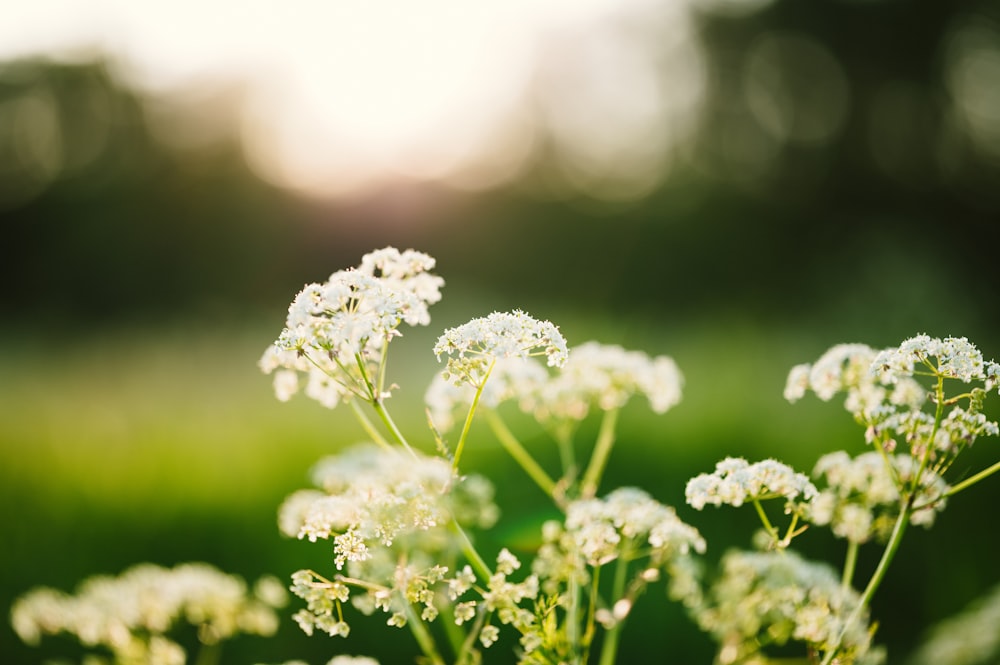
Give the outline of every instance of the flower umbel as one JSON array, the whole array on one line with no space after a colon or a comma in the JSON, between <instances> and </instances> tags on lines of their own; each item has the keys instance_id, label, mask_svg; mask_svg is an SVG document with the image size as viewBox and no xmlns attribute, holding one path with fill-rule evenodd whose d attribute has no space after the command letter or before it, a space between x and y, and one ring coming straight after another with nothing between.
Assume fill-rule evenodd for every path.
<instances>
[{"instance_id":1,"label":"flower umbel","mask_svg":"<svg viewBox=\"0 0 1000 665\"><path fill-rule=\"evenodd\" d=\"M449 356L446 373L456 384L468 383L477 388L483 386L496 360L502 358L524 358L544 356L549 367L563 367L567 358L567 343L556 326L550 322L537 320L519 309L512 312L495 312L485 317L474 319L460 326L446 330L432 349L439 360L444 355Z\"/></svg>"},{"instance_id":2,"label":"flower umbel","mask_svg":"<svg viewBox=\"0 0 1000 665\"><path fill-rule=\"evenodd\" d=\"M314 283L304 287L289 306L285 327L275 342L266 350L258 364L265 373L275 373L275 390L279 399L288 399L299 389L300 375L306 376L305 394L330 408L356 397L368 401L379 401L389 395L383 379L388 342L400 335L400 324L427 325L429 321L428 306L438 301L443 280L429 273L435 262L429 255L409 250L402 253L390 247L366 255L357 269L336 271L324 284Z\"/></svg>"},{"instance_id":3,"label":"flower umbel","mask_svg":"<svg viewBox=\"0 0 1000 665\"><path fill-rule=\"evenodd\" d=\"M189 563L170 568L147 564L136 565L117 576L95 576L84 581L73 596L44 586L34 589L17 600L12 607L12 622L15 630L24 641L34 644L44 635L70 633L88 647L101 646L111 651L119 663L146 663L150 665L182 665L186 658L184 649L167 634L176 626L187 623L197 626L200 643L210 646L239 634L271 635L279 628L275 608L285 605L287 595L275 578L264 577L252 591L241 578L226 574L205 563Z\"/></svg>"}]
</instances>

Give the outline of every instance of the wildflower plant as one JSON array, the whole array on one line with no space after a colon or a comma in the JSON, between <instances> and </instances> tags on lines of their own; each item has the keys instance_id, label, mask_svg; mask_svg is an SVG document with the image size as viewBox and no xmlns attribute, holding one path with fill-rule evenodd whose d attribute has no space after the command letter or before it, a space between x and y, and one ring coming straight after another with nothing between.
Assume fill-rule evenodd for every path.
<instances>
[{"instance_id":1,"label":"wildflower plant","mask_svg":"<svg viewBox=\"0 0 1000 665\"><path fill-rule=\"evenodd\" d=\"M424 664L476 665L486 649L504 649L523 665L615 664L625 625L644 593L657 584L690 615L691 625L716 640L716 665L765 664L791 652L801 663L874 665L885 661L870 606L910 524L931 528L951 497L1000 470L1000 462L960 480L947 480L957 458L981 436L996 435L999 427L983 414L985 399L1000 385L1000 369L964 338L935 339L922 334L884 351L861 344L837 344L813 363L791 368L783 395L793 403L811 392L825 402L842 395L844 407L863 428L858 451L839 450L821 456L808 476L775 459L726 458L688 481L683 497L692 509L750 509L762 526L748 547L724 552L715 568L705 560L710 544L674 510L639 487L603 488L603 474L615 444L619 412L633 397L643 397L653 413L664 414L681 401L683 377L674 360L595 341L570 346L556 325L519 310L489 314L443 332L431 350L443 366L425 391L428 434L414 446L389 415L388 349L404 325L429 325L429 306L440 300L443 279L433 274L435 259L420 252L389 247L365 255L357 266L302 288L289 307L284 328L258 362L282 401L300 391L329 408L348 403L368 440L320 460L312 470L312 486L291 493L277 510L280 533L326 547L327 565L291 572L289 590L301 601L291 618L306 634L348 638L355 615L380 615L388 629L409 631ZM45 589L19 599L12 616L16 630L27 642L56 631L74 632L85 644L105 644L115 663L185 663L185 654L162 633L180 615L199 625L206 644L240 632L273 632L276 594L260 592L247 602L243 587L228 585L227 603L203 610L181 582L156 588L151 618L135 601L148 595L127 585L102 607L107 616L84 612L85 603ZM476 418L482 419L527 477L549 498L555 517L541 525L537 547L484 550L481 537L501 519L492 480L463 456ZM509 425L499 407L507 402L538 422L558 452L558 464L543 465ZM818 527L845 541L842 565L806 559L792 545ZM856 569L860 547L881 547L879 564L868 574ZM327 665L375 664L370 657L340 655ZM592 441L582 440L583 423L592 417L599 423ZM89 600L104 583L93 582L80 596ZM222 583L206 581L202 593Z\"/></svg>"},{"instance_id":2,"label":"wildflower plant","mask_svg":"<svg viewBox=\"0 0 1000 665\"><path fill-rule=\"evenodd\" d=\"M241 578L224 573L207 564L194 563L168 568L146 563L137 565L116 576L95 576L84 581L74 595L46 587L36 588L16 600L10 613L14 629L25 642L36 645L44 635L71 634L93 651L86 662L94 664L111 663L118 665L183 665L187 660L186 649L172 636L179 624L195 626L201 649L198 662L209 662L222 642L241 633L268 636L276 632L279 622L276 610L287 603L286 587L273 576L261 577L251 590Z\"/></svg>"}]
</instances>

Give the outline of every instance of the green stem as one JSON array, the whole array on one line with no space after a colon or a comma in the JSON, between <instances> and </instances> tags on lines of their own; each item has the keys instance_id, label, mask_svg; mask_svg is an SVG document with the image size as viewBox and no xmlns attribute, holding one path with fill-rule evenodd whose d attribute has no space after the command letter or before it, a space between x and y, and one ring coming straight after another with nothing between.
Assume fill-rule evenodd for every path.
<instances>
[{"instance_id":1,"label":"green stem","mask_svg":"<svg viewBox=\"0 0 1000 665\"><path fill-rule=\"evenodd\" d=\"M387 365L389 336L387 336L384 341L381 355L381 359L378 367L376 387L376 395L380 398L384 390L385 379L387 371Z\"/></svg>"},{"instance_id":2,"label":"green stem","mask_svg":"<svg viewBox=\"0 0 1000 665\"><path fill-rule=\"evenodd\" d=\"M582 497L592 497L596 494L605 467L615 440L615 429L619 410L615 408L604 412L597 440L589 463L582 481L581 491Z\"/></svg>"},{"instance_id":3,"label":"green stem","mask_svg":"<svg viewBox=\"0 0 1000 665\"><path fill-rule=\"evenodd\" d=\"M453 517L450 524L451 529L460 538L462 550L468 560L476 572L483 581L487 581L492 577L493 573L489 567L482 558L469 538L463 529Z\"/></svg>"},{"instance_id":4,"label":"green stem","mask_svg":"<svg viewBox=\"0 0 1000 665\"><path fill-rule=\"evenodd\" d=\"M433 638L420 617L414 610L411 605L407 604L406 612L407 616L406 624L410 629L422 651L432 665L445 665L445 662L438 651Z\"/></svg>"},{"instance_id":5,"label":"green stem","mask_svg":"<svg viewBox=\"0 0 1000 665\"><path fill-rule=\"evenodd\" d=\"M935 402L936 404L934 422L931 431L926 440L925 449L921 458L919 467L912 480L910 486L910 496L916 496L919 490L923 474L927 466L934 449L934 441L943 416L944 406L944 377L940 375L937 377L936 396Z\"/></svg>"},{"instance_id":6,"label":"green stem","mask_svg":"<svg viewBox=\"0 0 1000 665\"><path fill-rule=\"evenodd\" d=\"M474 416L486 382L488 379L496 362L495 358L491 363L483 378L478 385L464 423L463 427L454 455L452 467L453 471L457 471L459 462Z\"/></svg>"},{"instance_id":7,"label":"green stem","mask_svg":"<svg viewBox=\"0 0 1000 665\"><path fill-rule=\"evenodd\" d=\"M942 498L947 498L961 491L1000 470L1000 461L996 463L948 489L947 491L942 494Z\"/></svg>"},{"instance_id":8,"label":"green stem","mask_svg":"<svg viewBox=\"0 0 1000 665\"><path fill-rule=\"evenodd\" d=\"M556 484L507 427L499 416L492 410L486 410L486 417L489 424L494 433L509 454L547 495L554 499Z\"/></svg>"},{"instance_id":9,"label":"green stem","mask_svg":"<svg viewBox=\"0 0 1000 665\"><path fill-rule=\"evenodd\" d=\"M567 608L566 628L567 636L567 641L575 654L577 647L581 644L580 639L579 611L580 609L580 585L571 579L568 583L569 604Z\"/></svg>"},{"instance_id":10,"label":"green stem","mask_svg":"<svg viewBox=\"0 0 1000 665\"><path fill-rule=\"evenodd\" d=\"M573 448L573 429L571 425L567 424L561 424L554 428L552 433L557 445L561 464L563 471L563 478L571 482L576 473L576 465L575 454Z\"/></svg>"},{"instance_id":11,"label":"green stem","mask_svg":"<svg viewBox=\"0 0 1000 665\"><path fill-rule=\"evenodd\" d=\"M755 498L751 501L758 514L765 529L777 546L780 541L777 531L770 522L759 500Z\"/></svg>"},{"instance_id":12,"label":"green stem","mask_svg":"<svg viewBox=\"0 0 1000 665\"><path fill-rule=\"evenodd\" d=\"M595 619L597 607L597 600L599 592L600 575L602 568L601 566L596 566L591 576L591 586L589 594L589 598L585 631L581 641L582 654L573 649L576 659L573 665L584 665L590 661L590 648L592 644L595 631Z\"/></svg>"},{"instance_id":13,"label":"green stem","mask_svg":"<svg viewBox=\"0 0 1000 665\"><path fill-rule=\"evenodd\" d=\"M821 665L829 665L833 662L848 631L859 619L880 585L899 547L912 511L912 499L907 499L900 514L897 519L883 554L857 605L846 620L837 640L823 658Z\"/></svg>"},{"instance_id":14,"label":"green stem","mask_svg":"<svg viewBox=\"0 0 1000 665\"><path fill-rule=\"evenodd\" d=\"M201 643L194 665L216 665L220 662L221 650L221 645L217 642L212 643Z\"/></svg>"},{"instance_id":15,"label":"green stem","mask_svg":"<svg viewBox=\"0 0 1000 665\"><path fill-rule=\"evenodd\" d=\"M402 445L413 457L417 457L416 453L408 443L403 435L394 422L380 399L376 399L372 404L376 412L397 441L399 441Z\"/></svg>"},{"instance_id":16,"label":"green stem","mask_svg":"<svg viewBox=\"0 0 1000 665\"><path fill-rule=\"evenodd\" d=\"M849 541L845 559L844 568L842 574L842 588L845 590L851 587L856 567L859 544L854 541Z\"/></svg>"},{"instance_id":17,"label":"green stem","mask_svg":"<svg viewBox=\"0 0 1000 665\"><path fill-rule=\"evenodd\" d=\"M460 663L465 651L464 641L466 636L460 626L456 625L454 611L454 603L446 603L441 609L443 627L451 648L456 658Z\"/></svg>"},{"instance_id":18,"label":"green stem","mask_svg":"<svg viewBox=\"0 0 1000 665\"><path fill-rule=\"evenodd\" d=\"M361 409L356 400L351 399L349 402L356 416L360 423L362 428L375 443L386 449L391 449L391 447L384 437L377 430Z\"/></svg>"},{"instance_id":19,"label":"green stem","mask_svg":"<svg viewBox=\"0 0 1000 665\"><path fill-rule=\"evenodd\" d=\"M611 665L615 663L620 636L624 621L624 617L620 620L616 618L612 627L606 631L599 660L599 665ZM628 563L623 557L619 557L616 566L612 596L614 602L622 598L624 593L628 570ZM612 605L612 613L614 610L614 605Z\"/></svg>"}]
</instances>

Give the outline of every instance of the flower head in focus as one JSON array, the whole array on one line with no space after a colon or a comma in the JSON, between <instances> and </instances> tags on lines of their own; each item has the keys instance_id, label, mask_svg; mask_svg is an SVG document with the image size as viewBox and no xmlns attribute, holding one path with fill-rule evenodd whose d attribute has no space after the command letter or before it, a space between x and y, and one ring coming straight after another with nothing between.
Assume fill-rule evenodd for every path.
<instances>
[{"instance_id":1,"label":"flower head in focus","mask_svg":"<svg viewBox=\"0 0 1000 665\"><path fill-rule=\"evenodd\" d=\"M718 506L725 504L738 507L748 502L779 497L785 497L789 507L804 505L817 494L817 490L808 477L775 460L763 460L752 464L741 458L727 458L717 463L714 473L704 473L689 480L685 491L687 503L699 511L707 504Z\"/></svg>"},{"instance_id":2,"label":"flower head in focus","mask_svg":"<svg viewBox=\"0 0 1000 665\"><path fill-rule=\"evenodd\" d=\"M436 263L430 256L413 250L402 252L389 247L364 256L359 268L337 271L325 282L306 285L289 306L285 326L278 338L265 352L258 363L263 372L274 375L275 393L280 400L287 400L299 390L304 375L306 395L330 408L354 397L376 401L388 395L380 379L388 343L400 334L400 324L427 325L430 320L427 306L440 300L441 278L429 273Z\"/></svg>"},{"instance_id":3,"label":"flower head in focus","mask_svg":"<svg viewBox=\"0 0 1000 665\"><path fill-rule=\"evenodd\" d=\"M496 361L503 358L517 358L522 359L544 356L549 367L562 367L568 358L566 341L555 325L547 321L537 320L519 309L512 312L495 312L485 317L477 318L457 327L446 330L439 338L433 349L439 361L444 354L448 356L446 378L457 384L468 383L478 389L484 385Z\"/></svg>"}]
</instances>

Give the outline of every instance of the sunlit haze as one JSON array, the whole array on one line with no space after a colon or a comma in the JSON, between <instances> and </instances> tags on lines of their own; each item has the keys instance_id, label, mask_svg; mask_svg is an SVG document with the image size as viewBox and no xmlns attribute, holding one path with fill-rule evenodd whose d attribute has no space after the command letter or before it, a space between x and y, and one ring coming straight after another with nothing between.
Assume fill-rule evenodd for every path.
<instances>
[{"instance_id":1,"label":"sunlit haze","mask_svg":"<svg viewBox=\"0 0 1000 665\"><path fill-rule=\"evenodd\" d=\"M474 191L522 181L529 169L545 164L539 184L551 192L635 201L655 190L680 166L755 188L768 181L789 150L821 151L836 144L852 119L863 113L873 161L887 176L908 184L923 151L956 183L1000 155L1000 108L994 83L1000 70L1000 26L971 11L948 26L943 43L936 45L935 93L922 94L903 78L880 81L869 105L859 104L841 55L814 35L792 29L772 29L753 36L728 62L710 61L696 15L704 11L737 21L767 7L772 0L309 0L280 4L263 0L198 2L190 0L39 0L7 6L0 24L0 62L38 56L73 62L105 62L119 80L143 94L153 132L177 146L192 146L221 134L239 141L252 171L271 183L316 197L359 197L396 182L439 182ZM8 142L8 171L19 176L0 199L23 200L52 180L61 167L57 108L44 90L33 90L0 106L0 143ZM796 187L805 187L823 174L796 169ZM926 127L938 113L944 120L938 136L928 139Z\"/></svg>"},{"instance_id":2,"label":"sunlit haze","mask_svg":"<svg viewBox=\"0 0 1000 665\"><path fill-rule=\"evenodd\" d=\"M459 187L483 188L511 179L536 155L543 133L551 149L567 153L565 178L579 184L639 193L652 186L672 146L682 137L704 87L699 51L693 41L685 0L494 0L470 3L462 0L313 0L280 5L260 0L225 2L97 0L44 0L7 7L0 29L0 60L41 54L60 59L107 57L124 80L149 94L178 96L214 86L240 85L240 131L252 168L271 182L316 194L335 196L361 192L395 178L446 180ZM659 68L667 61L667 77Z\"/></svg>"}]
</instances>

